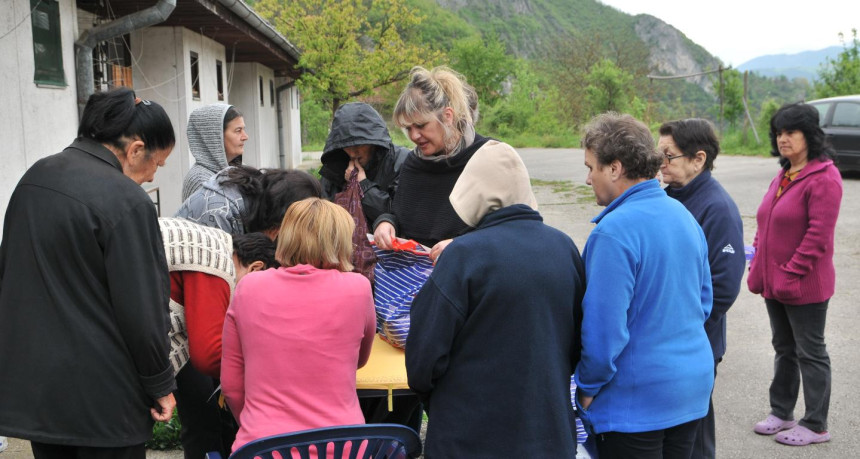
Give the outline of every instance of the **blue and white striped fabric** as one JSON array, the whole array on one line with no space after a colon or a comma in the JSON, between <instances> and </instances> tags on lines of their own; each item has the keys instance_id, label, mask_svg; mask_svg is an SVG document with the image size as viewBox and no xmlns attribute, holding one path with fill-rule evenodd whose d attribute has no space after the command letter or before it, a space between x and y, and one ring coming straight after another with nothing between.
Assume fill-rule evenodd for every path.
<instances>
[{"instance_id":1,"label":"blue and white striped fabric","mask_svg":"<svg viewBox=\"0 0 860 459\"><path fill-rule=\"evenodd\" d=\"M576 433L577 443L584 444L588 438L588 435L582 423L582 422L578 415L575 420L576 424ZM571 376L570 385L570 390L571 402L575 410L576 408L575 400L576 394L576 384L573 376Z\"/></svg>"},{"instance_id":2,"label":"blue and white striped fabric","mask_svg":"<svg viewBox=\"0 0 860 459\"><path fill-rule=\"evenodd\" d=\"M374 291L377 320L377 330L388 342L397 347L405 348L410 322L409 314L413 299L429 277L433 268L433 264L428 252L423 252L403 250L382 250L373 245L377 258L377 262L374 270L375 286Z\"/></svg>"}]
</instances>

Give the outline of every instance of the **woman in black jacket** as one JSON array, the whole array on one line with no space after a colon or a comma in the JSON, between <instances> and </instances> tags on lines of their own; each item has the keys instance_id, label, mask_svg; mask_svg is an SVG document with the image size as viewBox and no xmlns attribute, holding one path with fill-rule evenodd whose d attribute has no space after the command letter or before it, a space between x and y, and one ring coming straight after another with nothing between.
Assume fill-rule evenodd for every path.
<instances>
[{"instance_id":1,"label":"woman in black jacket","mask_svg":"<svg viewBox=\"0 0 860 459\"><path fill-rule=\"evenodd\" d=\"M412 71L410 80L395 106L394 122L405 131L416 146L403 165L397 194L392 202L391 212L381 215L374 223L374 235L377 245L383 249L390 249L393 238L400 237L414 240L426 246L432 247L431 258L436 259L451 239L466 232L470 229L455 213L448 199L453 187L469 160L489 139L476 133L474 126L477 119L477 96L474 89L466 83L462 76L445 67L437 67L431 70L416 66Z\"/></svg>"},{"instance_id":2,"label":"woman in black jacket","mask_svg":"<svg viewBox=\"0 0 860 459\"><path fill-rule=\"evenodd\" d=\"M62 152L37 161L22 177L10 200L5 218L0 260L0 385L7 396L0 398L0 434L30 440L35 458L86 457L145 458L144 442L150 438L153 420L169 421L175 405L173 369L168 359L168 304L170 284L155 206L140 184L151 181L175 145L174 130L165 111L158 104L137 98L131 90L124 88L91 96L84 110L76 140Z\"/></svg>"}]
</instances>

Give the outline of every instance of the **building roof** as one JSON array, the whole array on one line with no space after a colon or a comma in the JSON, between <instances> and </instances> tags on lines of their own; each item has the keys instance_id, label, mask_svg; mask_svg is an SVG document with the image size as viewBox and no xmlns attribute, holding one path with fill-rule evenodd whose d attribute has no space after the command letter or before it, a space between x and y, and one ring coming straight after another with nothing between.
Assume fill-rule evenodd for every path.
<instances>
[{"instance_id":1,"label":"building roof","mask_svg":"<svg viewBox=\"0 0 860 459\"><path fill-rule=\"evenodd\" d=\"M296 79L301 72L296 68L300 55L299 50L242 0L176 0L176 7L165 22L159 25L167 26L184 27L199 33L225 46L228 59L237 62L258 62L273 69L277 76L287 76ZM118 18L150 7L156 4L159 0L77 0L77 7L103 17Z\"/></svg>"}]
</instances>

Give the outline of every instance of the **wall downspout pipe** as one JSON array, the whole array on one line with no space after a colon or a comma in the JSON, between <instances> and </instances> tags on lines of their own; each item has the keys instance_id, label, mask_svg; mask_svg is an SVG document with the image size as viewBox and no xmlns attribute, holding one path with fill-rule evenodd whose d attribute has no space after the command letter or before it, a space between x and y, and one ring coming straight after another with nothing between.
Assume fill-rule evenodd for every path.
<instances>
[{"instance_id":1,"label":"wall downspout pipe","mask_svg":"<svg viewBox=\"0 0 860 459\"><path fill-rule=\"evenodd\" d=\"M151 7L98 26L83 32L75 44L75 57L76 79L79 116L81 115L88 99L94 92L94 82L92 53L94 48L99 42L163 22L168 18L176 6L176 0L159 0L157 4Z\"/></svg>"},{"instance_id":2,"label":"wall downspout pipe","mask_svg":"<svg viewBox=\"0 0 860 459\"><path fill-rule=\"evenodd\" d=\"M276 88L277 114L278 135L279 151L279 168L286 169L286 151L288 147L285 143L283 134L285 129L284 122L284 118L283 110L289 110L293 107L283 107L281 101L281 93L284 91L289 90L295 86L295 82L291 81ZM296 168L294 164L292 168Z\"/></svg>"}]
</instances>

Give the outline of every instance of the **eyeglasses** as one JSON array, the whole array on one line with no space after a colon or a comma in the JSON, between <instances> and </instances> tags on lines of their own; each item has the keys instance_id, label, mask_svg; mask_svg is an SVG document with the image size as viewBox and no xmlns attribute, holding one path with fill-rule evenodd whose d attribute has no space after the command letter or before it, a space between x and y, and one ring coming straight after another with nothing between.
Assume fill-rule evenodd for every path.
<instances>
[{"instance_id":1,"label":"eyeglasses","mask_svg":"<svg viewBox=\"0 0 860 459\"><path fill-rule=\"evenodd\" d=\"M663 154L664 162L669 163L671 162L671 160L685 156L684 154L680 154L672 156L673 155L665 154L666 153Z\"/></svg>"}]
</instances>

